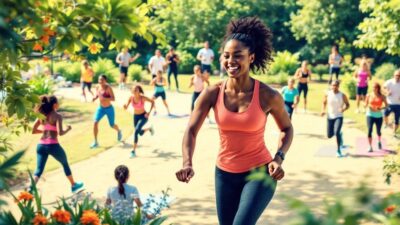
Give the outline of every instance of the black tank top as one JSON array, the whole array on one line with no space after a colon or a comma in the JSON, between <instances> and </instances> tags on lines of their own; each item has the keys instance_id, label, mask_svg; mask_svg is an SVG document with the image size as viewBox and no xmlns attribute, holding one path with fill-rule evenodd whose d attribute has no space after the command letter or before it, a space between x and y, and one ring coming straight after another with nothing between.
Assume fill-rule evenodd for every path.
<instances>
[{"instance_id":1,"label":"black tank top","mask_svg":"<svg viewBox=\"0 0 400 225\"><path fill-rule=\"evenodd\" d=\"M171 54L173 55L169 55L167 59L167 60L171 62L169 65L171 68L177 68L177 62L173 60L178 56L175 54Z\"/></svg>"}]
</instances>

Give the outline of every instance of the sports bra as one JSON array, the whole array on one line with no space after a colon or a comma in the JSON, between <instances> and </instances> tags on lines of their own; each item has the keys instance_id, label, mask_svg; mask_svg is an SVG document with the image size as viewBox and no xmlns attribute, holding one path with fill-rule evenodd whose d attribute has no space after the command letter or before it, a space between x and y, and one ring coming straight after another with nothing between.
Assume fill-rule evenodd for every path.
<instances>
[{"instance_id":1,"label":"sports bra","mask_svg":"<svg viewBox=\"0 0 400 225\"><path fill-rule=\"evenodd\" d=\"M143 97L140 97L140 98L139 102L135 103L134 98L134 96L132 96L131 99L132 105L135 110L144 110L144 102Z\"/></svg>"},{"instance_id":2,"label":"sports bra","mask_svg":"<svg viewBox=\"0 0 400 225\"><path fill-rule=\"evenodd\" d=\"M383 103L383 101L381 97L373 96L375 97L369 97L369 106L374 109L376 110L377 109L381 108Z\"/></svg>"},{"instance_id":3,"label":"sports bra","mask_svg":"<svg viewBox=\"0 0 400 225\"><path fill-rule=\"evenodd\" d=\"M111 98L111 94L107 92L108 86L105 90L101 91L99 89L98 93L99 91L99 96L103 98Z\"/></svg>"},{"instance_id":4,"label":"sports bra","mask_svg":"<svg viewBox=\"0 0 400 225\"><path fill-rule=\"evenodd\" d=\"M58 144L58 140L56 136L55 138L49 137L42 138L44 137L42 137L39 142L41 144L46 144L44 145L53 144ZM56 125L52 125L52 124L47 123L43 125L43 131L52 131L57 132L57 128Z\"/></svg>"},{"instance_id":5,"label":"sports bra","mask_svg":"<svg viewBox=\"0 0 400 225\"><path fill-rule=\"evenodd\" d=\"M308 72L306 73L305 74L302 70L301 72L301 78L308 78L309 74Z\"/></svg>"}]
</instances>

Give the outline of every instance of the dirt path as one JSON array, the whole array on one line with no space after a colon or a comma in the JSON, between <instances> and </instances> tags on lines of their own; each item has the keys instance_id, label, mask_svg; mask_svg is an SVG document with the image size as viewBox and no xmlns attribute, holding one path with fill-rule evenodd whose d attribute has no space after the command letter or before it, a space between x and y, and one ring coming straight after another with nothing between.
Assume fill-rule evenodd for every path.
<instances>
[{"instance_id":1,"label":"dirt path","mask_svg":"<svg viewBox=\"0 0 400 225\"><path fill-rule=\"evenodd\" d=\"M136 185L141 193L156 193L168 187L172 188L171 195L176 198L170 209L164 211L169 217L168 222L175 224L193 224L200 225L217 224L216 210L214 200L214 177L215 161L219 144L218 131L216 125L211 125L205 122L198 136L194 162L195 176L189 184L178 183L174 174L181 165L181 141L188 117L170 119L166 115L160 99L157 103L159 115L150 119L156 130L155 136L145 135L140 139L140 146L137 152L138 158L129 159L130 146L117 146L94 157L72 165L72 170L77 180L85 181L86 190L93 192L93 196L102 201L109 186L115 185L113 170L117 165L122 164L129 166L131 173L130 183ZM383 183L382 170L382 158L371 158L349 157L339 159L335 157L318 157L314 154L323 146L327 147L336 145L334 139L329 140L325 137L326 127L326 119L312 114L299 114L294 115L293 123L295 130L295 136L293 144L283 166L286 171L286 178L279 183L276 194L270 205L263 215L258 224L283 224L290 219L293 213L288 210L282 194L294 196L317 208L321 208L321 204L324 197L333 196L360 181L368 181L379 194L384 195L398 187L399 183L388 186ZM40 182L39 186L44 202L53 201L57 196L70 195L69 187L61 168L44 175L45 180ZM191 95L168 92L167 95L172 113L181 115L189 113ZM350 145L349 152L353 153L357 138L367 136L364 132L350 127L348 121L343 127L345 143ZM265 137L268 148L274 153L276 149L278 135L274 120L269 116ZM60 89L56 94L69 98L79 99L79 91L76 87L69 89ZM117 98L116 105L121 106L129 94L128 90L123 92L115 90ZM8 198L10 210L17 210L14 203ZM125 124L121 126L132 126L132 124ZM21 191L16 187L15 193ZM127 139L131 143L132 137ZM399 143L389 143L394 145Z\"/></svg>"}]
</instances>

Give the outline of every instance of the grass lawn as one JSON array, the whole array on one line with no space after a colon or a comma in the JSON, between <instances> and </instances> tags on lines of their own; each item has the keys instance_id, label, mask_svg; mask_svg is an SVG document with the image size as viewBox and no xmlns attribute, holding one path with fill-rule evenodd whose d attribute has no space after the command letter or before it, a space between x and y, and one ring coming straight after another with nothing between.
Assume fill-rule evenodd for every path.
<instances>
[{"instance_id":1,"label":"grass lawn","mask_svg":"<svg viewBox=\"0 0 400 225\"><path fill-rule=\"evenodd\" d=\"M109 127L106 116L99 124L99 136L98 136L100 147L95 149L90 149L89 146L93 141L93 133L92 129L93 125L93 115L98 104L92 103L83 103L78 101L67 99L62 99L61 102L60 112L64 117L63 125L72 125L72 130L64 136L59 137L59 141L67 154L68 158L70 164L86 159L118 144L117 139L117 134L113 129ZM29 170L34 171L36 166L36 147L41 135L33 135L29 132L18 137L13 138L14 149L28 149L22 161L19 165L19 170L24 171ZM116 118L116 122L122 130L124 139L133 133L132 120L132 115L120 108L115 107ZM51 157L49 157L45 171L49 171L60 167L59 163Z\"/></svg>"}]
</instances>

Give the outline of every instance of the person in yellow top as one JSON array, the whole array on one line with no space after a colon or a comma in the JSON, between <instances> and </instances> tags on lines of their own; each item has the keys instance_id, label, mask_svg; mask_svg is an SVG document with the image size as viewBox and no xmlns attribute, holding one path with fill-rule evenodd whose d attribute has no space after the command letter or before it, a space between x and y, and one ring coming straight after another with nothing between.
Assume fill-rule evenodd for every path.
<instances>
[{"instance_id":1,"label":"person in yellow top","mask_svg":"<svg viewBox=\"0 0 400 225\"><path fill-rule=\"evenodd\" d=\"M91 94L93 98L95 96L91 90L92 83L93 81L94 73L93 69L89 66L89 64L87 60L83 60L82 62L81 75L81 79L80 79L82 91L82 95L84 99L85 103L87 101L86 97L85 88L86 86Z\"/></svg>"}]
</instances>

